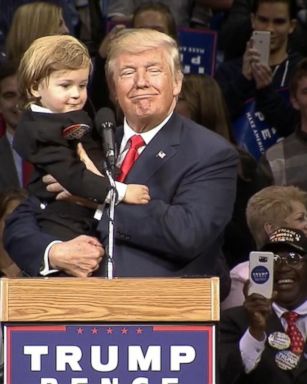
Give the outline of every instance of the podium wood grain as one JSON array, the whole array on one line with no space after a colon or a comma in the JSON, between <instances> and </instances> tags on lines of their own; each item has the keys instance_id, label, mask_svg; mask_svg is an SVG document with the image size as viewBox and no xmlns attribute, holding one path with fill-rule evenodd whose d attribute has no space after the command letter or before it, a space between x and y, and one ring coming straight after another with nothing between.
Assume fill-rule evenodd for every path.
<instances>
[{"instance_id":1,"label":"podium wood grain","mask_svg":"<svg viewBox=\"0 0 307 384\"><path fill-rule=\"evenodd\" d=\"M0 279L0 321L9 322L138 322L194 322L219 321L219 281L218 277L208 278L121 278L109 280L100 278L28 278Z\"/></svg>"}]
</instances>

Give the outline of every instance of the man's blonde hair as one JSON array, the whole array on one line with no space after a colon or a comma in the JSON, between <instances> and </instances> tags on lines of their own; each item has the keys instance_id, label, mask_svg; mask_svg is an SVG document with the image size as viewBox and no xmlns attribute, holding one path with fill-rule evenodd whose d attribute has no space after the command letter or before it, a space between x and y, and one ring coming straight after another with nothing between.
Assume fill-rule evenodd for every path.
<instances>
[{"instance_id":1,"label":"man's blonde hair","mask_svg":"<svg viewBox=\"0 0 307 384\"><path fill-rule=\"evenodd\" d=\"M279 186L275 185L264 188L252 196L247 203L246 214L247 223L250 231L255 241L258 248L260 248L268 241L268 236L264 228L265 224L271 224L272 226L277 228L285 224L284 222L289 215L293 212L292 202L299 202L306 206L307 202L307 192L304 191L294 186Z\"/></svg>"},{"instance_id":2,"label":"man's blonde hair","mask_svg":"<svg viewBox=\"0 0 307 384\"><path fill-rule=\"evenodd\" d=\"M115 60L123 53L134 54L138 54L151 49L164 48L165 50L165 56L171 71L175 79L181 79L183 75L182 74L179 50L177 43L173 38L166 34L152 29L138 28L134 29L124 29L118 32L110 44L107 56L106 66L105 67L106 73L109 83L113 84L113 79L115 68Z\"/></svg>"},{"instance_id":3,"label":"man's blonde hair","mask_svg":"<svg viewBox=\"0 0 307 384\"><path fill-rule=\"evenodd\" d=\"M38 86L41 81L47 81L53 72L61 70L76 70L82 68L92 68L91 59L88 51L84 44L74 37L67 35L55 35L38 38L34 41L27 50L21 60L18 71L18 82L21 95L21 102L23 107L36 101L31 91L34 87Z\"/></svg>"}]
</instances>

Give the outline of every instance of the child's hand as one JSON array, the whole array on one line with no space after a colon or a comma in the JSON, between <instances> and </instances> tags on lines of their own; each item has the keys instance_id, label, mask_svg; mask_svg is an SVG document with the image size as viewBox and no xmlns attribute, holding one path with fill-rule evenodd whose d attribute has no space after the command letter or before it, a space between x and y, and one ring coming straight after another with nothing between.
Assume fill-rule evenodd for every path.
<instances>
[{"instance_id":1,"label":"child's hand","mask_svg":"<svg viewBox=\"0 0 307 384\"><path fill-rule=\"evenodd\" d=\"M125 203L134 204L147 204L150 200L149 190L147 186L143 185L133 184L128 184L127 187L126 193L123 200Z\"/></svg>"},{"instance_id":2,"label":"child's hand","mask_svg":"<svg viewBox=\"0 0 307 384\"><path fill-rule=\"evenodd\" d=\"M96 167L92 161L88 156L86 152L81 143L78 143L77 146L77 153L80 159L85 165L86 168L90 171L96 174L96 175L103 176Z\"/></svg>"}]
</instances>

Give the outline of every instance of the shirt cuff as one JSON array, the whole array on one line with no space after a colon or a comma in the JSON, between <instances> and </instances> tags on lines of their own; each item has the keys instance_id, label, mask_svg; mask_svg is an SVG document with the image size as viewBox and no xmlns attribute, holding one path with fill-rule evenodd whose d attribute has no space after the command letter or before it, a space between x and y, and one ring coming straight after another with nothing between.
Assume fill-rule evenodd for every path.
<instances>
[{"instance_id":1,"label":"shirt cuff","mask_svg":"<svg viewBox=\"0 0 307 384\"><path fill-rule=\"evenodd\" d=\"M117 203L119 203L124 199L127 189L127 184L126 184L119 182L115 182L117 193L118 194L117 199Z\"/></svg>"},{"instance_id":2,"label":"shirt cuff","mask_svg":"<svg viewBox=\"0 0 307 384\"><path fill-rule=\"evenodd\" d=\"M40 272L40 275L45 276L55 273L60 271L56 269L50 269L49 260L49 252L51 248L54 244L61 243L61 241L52 241L47 247L44 254L43 264L42 264Z\"/></svg>"},{"instance_id":3,"label":"shirt cuff","mask_svg":"<svg viewBox=\"0 0 307 384\"><path fill-rule=\"evenodd\" d=\"M117 195L116 204L120 203L124 198L127 190L127 185L123 183L117 182L115 182L115 186ZM111 195L112 197L113 190L111 189L108 193L106 199L105 198L105 203L110 204L111 200Z\"/></svg>"},{"instance_id":4,"label":"shirt cuff","mask_svg":"<svg viewBox=\"0 0 307 384\"><path fill-rule=\"evenodd\" d=\"M239 345L242 361L245 368L245 372L248 373L252 371L256 367L260 360L265 347L266 337L261 341L256 340L250 333L248 329L244 334L240 340Z\"/></svg>"}]
</instances>

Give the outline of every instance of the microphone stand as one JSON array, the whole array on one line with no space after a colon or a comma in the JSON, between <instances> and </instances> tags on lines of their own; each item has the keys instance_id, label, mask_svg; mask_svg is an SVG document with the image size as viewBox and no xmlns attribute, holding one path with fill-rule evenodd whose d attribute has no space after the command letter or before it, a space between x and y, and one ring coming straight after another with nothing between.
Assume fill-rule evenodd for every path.
<instances>
[{"instance_id":1,"label":"microphone stand","mask_svg":"<svg viewBox=\"0 0 307 384\"><path fill-rule=\"evenodd\" d=\"M106 173L106 174L110 182L111 188L110 190L111 194L109 208L109 226L108 233L109 231L107 250L106 248L107 258L107 278L109 279L113 279L113 269L114 241L114 217L115 207L117 199L117 194L116 185L113 176L114 171L113 173L107 166Z\"/></svg>"}]
</instances>

